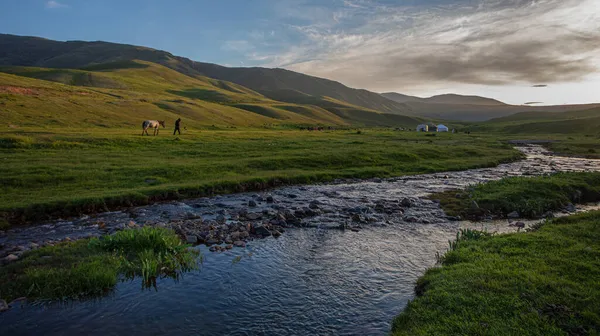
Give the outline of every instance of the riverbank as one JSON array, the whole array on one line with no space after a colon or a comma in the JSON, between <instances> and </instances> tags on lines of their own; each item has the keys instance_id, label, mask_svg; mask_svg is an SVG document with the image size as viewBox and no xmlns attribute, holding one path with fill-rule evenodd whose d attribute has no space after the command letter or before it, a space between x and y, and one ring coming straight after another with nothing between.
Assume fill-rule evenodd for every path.
<instances>
[{"instance_id":1,"label":"riverbank","mask_svg":"<svg viewBox=\"0 0 600 336\"><path fill-rule=\"evenodd\" d=\"M98 297L110 292L119 281L140 277L143 287L155 286L157 277L169 277L178 278L181 273L197 268L201 257L197 251L188 248L173 231L161 228L144 227L146 228L132 228L99 238L84 239L73 242L66 241L53 246L47 246L32 250L19 259L0 268L0 298L9 302L17 298L26 296L28 300L61 300Z\"/></svg>"},{"instance_id":2,"label":"riverbank","mask_svg":"<svg viewBox=\"0 0 600 336\"><path fill-rule=\"evenodd\" d=\"M257 191L284 185L309 184L344 178L359 178L386 177L496 166L500 163L518 160L523 156L508 144L488 135L442 134L432 137L413 132L399 132L377 129L322 131L235 129L188 131L184 135L175 137L166 134L155 137L140 137L137 130L121 129L68 129L38 128L0 133L0 151L4 160L0 170L0 214L4 214L0 226L7 227L9 223L19 223L77 216L154 203L158 201L175 200L249 191Z\"/></svg>"},{"instance_id":3,"label":"riverbank","mask_svg":"<svg viewBox=\"0 0 600 336\"><path fill-rule=\"evenodd\" d=\"M598 284L600 277L600 212L591 212L553 220L532 232L492 236L464 233L442 258L442 266L433 268L417 281L417 296L393 322L393 335L445 335L490 334L555 335L563 334L578 335L597 334L600 330L600 290Z\"/></svg>"},{"instance_id":4,"label":"riverbank","mask_svg":"<svg viewBox=\"0 0 600 336\"><path fill-rule=\"evenodd\" d=\"M553 212L563 210L574 211L573 203L584 203L600 201L600 172L560 172L552 175L532 177L513 177L472 186L462 191L451 190L431 195L430 198L438 200L445 211L451 215L476 220L480 220L488 217L517 219L522 217L531 218L542 218Z\"/></svg>"}]
</instances>

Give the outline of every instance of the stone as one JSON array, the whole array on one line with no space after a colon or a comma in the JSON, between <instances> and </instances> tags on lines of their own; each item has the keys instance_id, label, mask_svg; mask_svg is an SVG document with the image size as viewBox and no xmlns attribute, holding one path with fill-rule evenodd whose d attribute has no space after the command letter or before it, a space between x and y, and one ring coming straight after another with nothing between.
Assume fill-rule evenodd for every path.
<instances>
[{"instance_id":1,"label":"stone","mask_svg":"<svg viewBox=\"0 0 600 336\"><path fill-rule=\"evenodd\" d=\"M196 244L198 241L198 237L195 235L186 235L186 242L189 244Z\"/></svg>"},{"instance_id":2,"label":"stone","mask_svg":"<svg viewBox=\"0 0 600 336\"><path fill-rule=\"evenodd\" d=\"M401 202L401 205L405 207L411 207L412 203L410 199L408 198L403 198Z\"/></svg>"},{"instance_id":3,"label":"stone","mask_svg":"<svg viewBox=\"0 0 600 336\"><path fill-rule=\"evenodd\" d=\"M319 209L320 202L316 200L314 200L309 203L309 208L312 209Z\"/></svg>"},{"instance_id":4,"label":"stone","mask_svg":"<svg viewBox=\"0 0 600 336\"><path fill-rule=\"evenodd\" d=\"M14 254L10 254L4 258L4 261L8 263L13 262L18 260L20 258L16 255Z\"/></svg>"},{"instance_id":5,"label":"stone","mask_svg":"<svg viewBox=\"0 0 600 336\"><path fill-rule=\"evenodd\" d=\"M516 219L520 217L519 213L516 211L514 211L512 212L508 214L507 213L507 218L514 219Z\"/></svg>"},{"instance_id":6,"label":"stone","mask_svg":"<svg viewBox=\"0 0 600 336\"><path fill-rule=\"evenodd\" d=\"M241 232L233 232L232 234L231 232L230 238L235 241L236 240L238 240L240 238Z\"/></svg>"},{"instance_id":7,"label":"stone","mask_svg":"<svg viewBox=\"0 0 600 336\"><path fill-rule=\"evenodd\" d=\"M545 213L541 216L544 218L548 218L546 219L553 218L555 217L553 212L549 211Z\"/></svg>"},{"instance_id":8,"label":"stone","mask_svg":"<svg viewBox=\"0 0 600 336\"><path fill-rule=\"evenodd\" d=\"M269 203L274 203L274 199L273 196L270 195L266 197L266 202Z\"/></svg>"},{"instance_id":9,"label":"stone","mask_svg":"<svg viewBox=\"0 0 600 336\"><path fill-rule=\"evenodd\" d=\"M5 300L0 300L0 312L3 312L9 310L9 306Z\"/></svg>"},{"instance_id":10,"label":"stone","mask_svg":"<svg viewBox=\"0 0 600 336\"><path fill-rule=\"evenodd\" d=\"M525 227L525 223L523 222L517 222L516 224L515 222L515 227L516 227L520 229Z\"/></svg>"},{"instance_id":11,"label":"stone","mask_svg":"<svg viewBox=\"0 0 600 336\"><path fill-rule=\"evenodd\" d=\"M233 242L233 238L231 236L227 236L224 240L225 244L232 244Z\"/></svg>"},{"instance_id":12,"label":"stone","mask_svg":"<svg viewBox=\"0 0 600 336\"><path fill-rule=\"evenodd\" d=\"M226 219L224 215L220 214L222 215L218 215L216 219L217 222L221 223L225 223Z\"/></svg>"},{"instance_id":13,"label":"stone","mask_svg":"<svg viewBox=\"0 0 600 336\"><path fill-rule=\"evenodd\" d=\"M243 241L240 240L236 241L235 241L233 245L237 247L245 247L246 245L247 244Z\"/></svg>"},{"instance_id":14,"label":"stone","mask_svg":"<svg viewBox=\"0 0 600 336\"><path fill-rule=\"evenodd\" d=\"M304 211L302 210L298 210L294 211L294 216L298 218L304 218L306 215Z\"/></svg>"},{"instance_id":15,"label":"stone","mask_svg":"<svg viewBox=\"0 0 600 336\"><path fill-rule=\"evenodd\" d=\"M263 217L261 213L248 213L246 216L247 219L252 220L257 220Z\"/></svg>"},{"instance_id":16,"label":"stone","mask_svg":"<svg viewBox=\"0 0 600 336\"><path fill-rule=\"evenodd\" d=\"M251 200L248 202L248 206L252 207L256 207L257 205L256 201L252 200Z\"/></svg>"},{"instance_id":17,"label":"stone","mask_svg":"<svg viewBox=\"0 0 600 336\"><path fill-rule=\"evenodd\" d=\"M255 234L265 237L271 236L271 232L265 227L261 225L254 227L254 230Z\"/></svg>"},{"instance_id":18,"label":"stone","mask_svg":"<svg viewBox=\"0 0 600 336\"><path fill-rule=\"evenodd\" d=\"M402 218L404 219L403 220L407 222L411 222L413 223L418 221L418 219L416 217L412 216L406 216Z\"/></svg>"},{"instance_id":19,"label":"stone","mask_svg":"<svg viewBox=\"0 0 600 336\"><path fill-rule=\"evenodd\" d=\"M576 208L572 203L569 203L565 208L566 211L571 212L576 212L577 209Z\"/></svg>"},{"instance_id":20,"label":"stone","mask_svg":"<svg viewBox=\"0 0 600 336\"><path fill-rule=\"evenodd\" d=\"M233 245L231 244L229 244L224 247L228 250L229 250L233 248Z\"/></svg>"},{"instance_id":21,"label":"stone","mask_svg":"<svg viewBox=\"0 0 600 336\"><path fill-rule=\"evenodd\" d=\"M20 297L15 299L8 304L9 307L13 307L20 304L21 306L25 304L27 302L27 298L25 297ZM0 304L1 306L1 302Z\"/></svg>"},{"instance_id":22,"label":"stone","mask_svg":"<svg viewBox=\"0 0 600 336\"><path fill-rule=\"evenodd\" d=\"M208 238L205 243L206 245L211 246L209 245L214 245L219 244L219 240L215 239L217 238L210 237L212 238Z\"/></svg>"},{"instance_id":23,"label":"stone","mask_svg":"<svg viewBox=\"0 0 600 336\"><path fill-rule=\"evenodd\" d=\"M275 230L270 233L274 236L272 237L277 237L281 236L282 233L276 230Z\"/></svg>"},{"instance_id":24,"label":"stone","mask_svg":"<svg viewBox=\"0 0 600 336\"><path fill-rule=\"evenodd\" d=\"M218 250L218 246L213 245L213 247L212 245L209 249L209 251L214 252L216 252Z\"/></svg>"},{"instance_id":25,"label":"stone","mask_svg":"<svg viewBox=\"0 0 600 336\"><path fill-rule=\"evenodd\" d=\"M288 194L287 196L288 198L292 198L293 199L298 198L298 195L294 194Z\"/></svg>"}]
</instances>

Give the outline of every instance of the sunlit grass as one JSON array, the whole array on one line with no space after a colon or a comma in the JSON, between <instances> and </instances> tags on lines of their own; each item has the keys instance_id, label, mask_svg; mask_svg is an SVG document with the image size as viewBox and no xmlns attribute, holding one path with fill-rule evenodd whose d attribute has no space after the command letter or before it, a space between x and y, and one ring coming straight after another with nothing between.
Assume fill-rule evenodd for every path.
<instances>
[{"instance_id":1,"label":"sunlit grass","mask_svg":"<svg viewBox=\"0 0 600 336\"><path fill-rule=\"evenodd\" d=\"M54 216L66 216L106 210L119 206L146 204L153 201L262 189L285 184L300 184L331 180L337 178L361 178L393 176L490 166L522 157L519 152L492 136L470 136L463 134L444 134L430 139L421 134L373 129L364 129L361 135L353 131L314 132L293 130L242 130L187 132L180 136L161 135L156 137L141 137L136 130L122 130L32 129L0 134L0 151L4 159L0 169L0 211L8 213L13 220L38 220Z\"/></svg>"},{"instance_id":2,"label":"sunlit grass","mask_svg":"<svg viewBox=\"0 0 600 336\"><path fill-rule=\"evenodd\" d=\"M558 219L545 225L536 231L525 233L463 237L455 248L446 253L441 267L430 269L417 283L417 298L393 321L393 335L596 335L600 330L600 221L600 211Z\"/></svg>"},{"instance_id":3,"label":"sunlit grass","mask_svg":"<svg viewBox=\"0 0 600 336\"><path fill-rule=\"evenodd\" d=\"M165 277L178 278L185 272L197 268L202 259L200 254L184 245L174 232L161 228L144 227L140 229L130 229L118 232L113 235L62 244L50 247L44 247L24 254L20 260L0 268L0 297L7 299L23 296L33 299L62 299L102 295L113 288L121 280L140 278L143 287L156 286L156 278Z\"/></svg>"}]
</instances>

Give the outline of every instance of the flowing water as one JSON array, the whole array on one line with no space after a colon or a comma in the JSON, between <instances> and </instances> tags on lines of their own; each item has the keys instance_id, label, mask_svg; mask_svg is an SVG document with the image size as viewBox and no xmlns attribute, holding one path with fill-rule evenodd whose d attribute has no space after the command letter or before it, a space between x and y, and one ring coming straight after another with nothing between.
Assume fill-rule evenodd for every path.
<instances>
[{"instance_id":1,"label":"flowing water","mask_svg":"<svg viewBox=\"0 0 600 336\"><path fill-rule=\"evenodd\" d=\"M206 257L200 270L188 273L178 281L167 279L159 281L157 290L142 290L139 281L121 283L109 296L100 299L62 304L27 304L0 314L0 335L199 335L382 335L388 333L393 319L414 296L414 281L434 264L436 252L443 252L461 226L480 227L503 232L511 230L506 220L474 224L459 222L447 218L437 203L423 198L427 194L514 175L534 175L559 171L600 171L600 161L549 156L541 147L521 147L528 159L492 168L405 177L277 189L258 195L247 194L229 195L178 202L171 202L70 220L55 221L9 231L0 236L0 242L6 254L17 246L25 249L31 241L40 243L98 235L112 228L120 227L133 220L140 225L155 225L201 216L206 222L221 217L228 222L239 221L239 210L259 213L266 221L276 212L306 209L312 203L316 211L302 220L303 228L288 228L281 237L251 240L245 248L235 248L222 253L211 253L206 246L197 246ZM360 232L331 230L345 223L361 228ZM262 201L267 194L275 198L273 203ZM249 200L257 200L255 207L248 207Z\"/></svg>"}]
</instances>

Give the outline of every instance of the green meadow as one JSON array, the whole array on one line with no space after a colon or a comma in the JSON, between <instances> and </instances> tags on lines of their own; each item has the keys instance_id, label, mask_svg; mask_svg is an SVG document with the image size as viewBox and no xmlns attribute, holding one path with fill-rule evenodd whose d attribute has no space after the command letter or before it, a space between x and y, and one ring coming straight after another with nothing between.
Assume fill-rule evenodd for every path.
<instances>
[{"instance_id":1,"label":"green meadow","mask_svg":"<svg viewBox=\"0 0 600 336\"><path fill-rule=\"evenodd\" d=\"M159 136L141 136L141 126L128 129L59 129L37 128L0 133L0 151L3 157L3 164L0 168L1 191L0 196L1 210L11 222L17 222L106 210L117 207L148 203L154 201L263 189L280 185L312 183L342 178L361 178L393 176L490 166L520 158L521 154L506 143L492 136L457 134L424 134L377 129L322 131L279 129L257 129L187 130L183 135L173 136L170 129L161 129Z\"/></svg>"}]
</instances>

